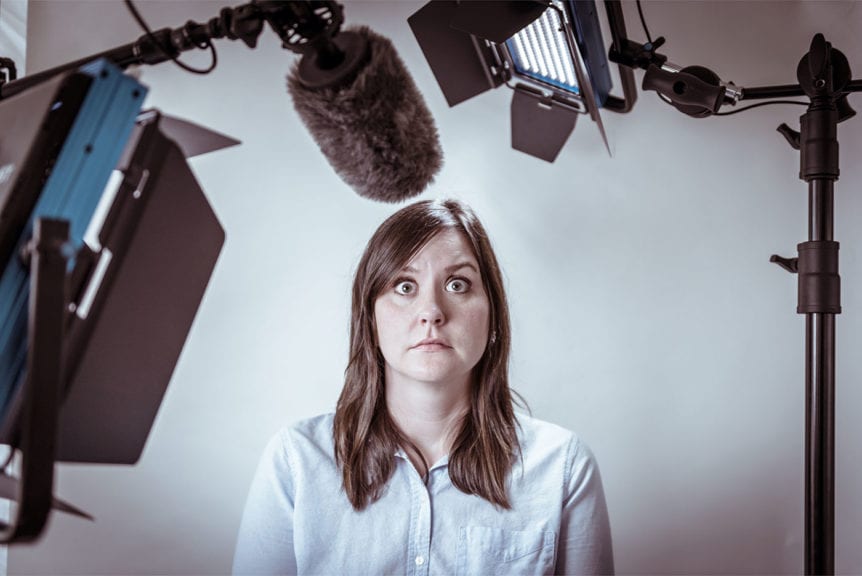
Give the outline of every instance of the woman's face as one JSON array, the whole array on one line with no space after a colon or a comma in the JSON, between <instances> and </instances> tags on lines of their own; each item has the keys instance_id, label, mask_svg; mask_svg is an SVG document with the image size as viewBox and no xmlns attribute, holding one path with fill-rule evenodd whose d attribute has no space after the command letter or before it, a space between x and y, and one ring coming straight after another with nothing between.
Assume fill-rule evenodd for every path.
<instances>
[{"instance_id":1,"label":"woman's face","mask_svg":"<svg viewBox=\"0 0 862 576\"><path fill-rule=\"evenodd\" d=\"M409 261L392 282L376 299L374 312L378 343L385 362L385 372L387 384L409 381L446 384L451 383L468 384L472 370L481 358L488 339L490 307L477 261L467 240L456 230L445 230L436 235Z\"/></svg>"}]
</instances>

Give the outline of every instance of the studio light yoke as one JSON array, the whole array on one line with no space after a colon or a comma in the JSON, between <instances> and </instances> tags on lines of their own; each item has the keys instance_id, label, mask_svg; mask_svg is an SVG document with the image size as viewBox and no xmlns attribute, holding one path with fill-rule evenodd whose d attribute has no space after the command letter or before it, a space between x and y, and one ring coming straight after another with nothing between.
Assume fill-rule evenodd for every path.
<instances>
[{"instance_id":1,"label":"studio light yoke","mask_svg":"<svg viewBox=\"0 0 862 576\"><path fill-rule=\"evenodd\" d=\"M574 128L579 114L588 114L597 125L606 147L610 151L600 116L601 107L616 112L627 112L633 104L635 93L631 70L620 66L624 100L610 95L611 82L594 1L552 0L524 2L432 0L408 18L408 22L449 105L453 106L493 88L505 84L514 90L511 108L512 148L553 163Z\"/></svg>"}]
</instances>

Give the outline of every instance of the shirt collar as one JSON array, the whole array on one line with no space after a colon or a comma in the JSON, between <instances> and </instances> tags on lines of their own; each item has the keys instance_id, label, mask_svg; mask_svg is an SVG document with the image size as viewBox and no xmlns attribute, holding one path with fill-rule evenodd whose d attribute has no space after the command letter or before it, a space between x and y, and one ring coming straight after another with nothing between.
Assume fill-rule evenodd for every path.
<instances>
[{"instance_id":1,"label":"shirt collar","mask_svg":"<svg viewBox=\"0 0 862 576\"><path fill-rule=\"evenodd\" d=\"M445 455L439 460L431 465L429 469L429 472L435 469L444 467L448 466L449 458L449 454ZM399 447L395 452L395 456L401 458L409 463L410 461L406 453L403 449Z\"/></svg>"}]
</instances>

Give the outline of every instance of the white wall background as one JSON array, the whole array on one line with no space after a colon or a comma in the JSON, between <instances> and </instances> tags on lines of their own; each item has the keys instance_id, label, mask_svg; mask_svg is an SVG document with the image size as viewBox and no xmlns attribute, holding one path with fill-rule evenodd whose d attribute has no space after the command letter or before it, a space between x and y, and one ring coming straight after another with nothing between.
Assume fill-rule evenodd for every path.
<instances>
[{"instance_id":1,"label":"white wall background","mask_svg":"<svg viewBox=\"0 0 862 576\"><path fill-rule=\"evenodd\" d=\"M16 70L19 78L26 73L25 65L27 24L27 2L23 0L1 0L0 5L0 49L3 57L10 58L16 63Z\"/></svg>"},{"instance_id":2,"label":"white wall background","mask_svg":"<svg viewBox=\"0 0 862 576\"><path fill-rule=\"evenodd\" d=\"M509 149L509 89L503 88L449 109L405 21L419 2L347 2L347 23L367 25L394 40L436 118L446 158L444 168L424 197L456 196L471 204L487 224L506 273L514 323L513 382L539 417L573 428L592 446L600 461L607 490L619 573L665 574L791 574L803 571L803 317L796 315L796 279L767 261L773 252L791 256L807 233L807 187L797 176L799 160L775 129L782 121L796 127L803 107L775 106L727 118L691 119L644 93L630 115L603 115L615 155L609 159L595 127L584 117L554 165ZM207 78L189 75L169 63L144 70L142 79L151 89L149 104L240 138L244 145L192 161L193 166L229 236L141 461L136 467L58 466L57 493L97 516L95 524L56 514L39 544L11 549L10 574L217 574L229 571L235 532L259 451L278 426L334 408L345 363L351 274L369 234L395 207L360 199L333 173L292 109L283 78L294 57L266 30L256 51L226 40L218 44L219 68ZM742 86L796 83L795 69L815 32L824 32L862 77L862 3L785 1L781 2L645 2L651 33L669 38L663 51L677 64L702 64ZM862 442L859 338L862 334L862 196L862 122L858 118L840 125L841 175L836 194L836 239L842 243L843 313L838 319L836 566L839 573L862 573ZM33 72L133 40L141 33L119 1L30 1L27 69ZM225 3L146 1L140 9L155 28L213 17ZM633 2L624 5L631 37L644 40ZM201 67L209 61L203 52L186 58Z\"/></svg>"}]
</instances>

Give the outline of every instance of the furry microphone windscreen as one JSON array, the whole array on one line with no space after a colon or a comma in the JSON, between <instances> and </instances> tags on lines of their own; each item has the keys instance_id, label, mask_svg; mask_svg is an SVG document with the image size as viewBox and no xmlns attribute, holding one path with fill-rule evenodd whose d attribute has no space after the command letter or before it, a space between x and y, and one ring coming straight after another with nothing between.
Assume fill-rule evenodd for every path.
<instances>
[{"instance_id":1,"label":"furry microphone windscreen","mask_svg":"<svg viewBox=\"0 0 862 576\"><path fill-rule=\"evenodd\" d=\"M433 118L411 76L389 40L363 26L345 31L362 36L369 43L367 60L350 80L321 88L310 88L301 81L297 62L288 75L288 89L298 114L337 174L360 195L373 200L394 203L420 194L432 181L442 164L442 152Z\"/></svg>"}]
</instances>

